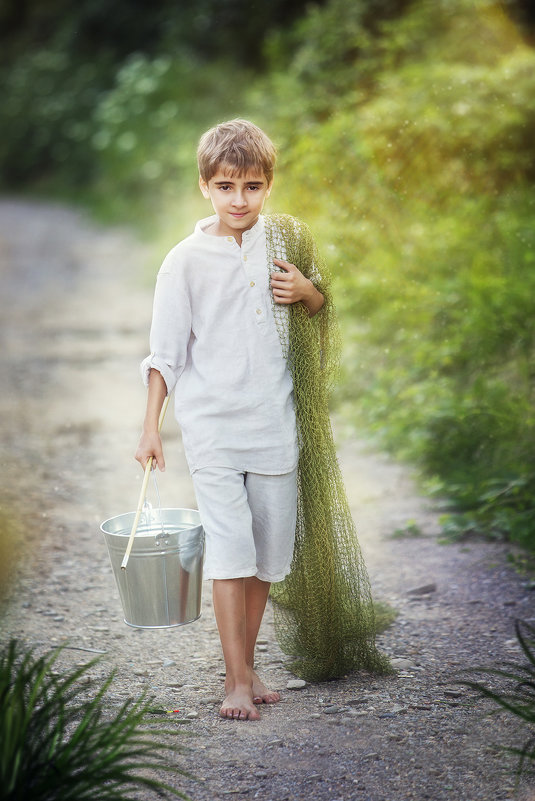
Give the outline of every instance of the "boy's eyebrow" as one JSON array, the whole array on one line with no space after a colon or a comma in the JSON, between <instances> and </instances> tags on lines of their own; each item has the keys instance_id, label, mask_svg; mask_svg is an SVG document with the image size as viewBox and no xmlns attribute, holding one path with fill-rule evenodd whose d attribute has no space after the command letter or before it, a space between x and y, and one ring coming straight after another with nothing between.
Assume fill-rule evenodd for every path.
<instances>
[{"instance_id":1,"label":"boy's eyebrow","mask_svg":"<svg viewBox=\"0 0 535 801\"><path fill-rule=\"evenodd\" d=\"M246 181L246 185L256 185L261 186L265 183L264 182L263 180L253 180L249 181ZM223 185L233 184L235 182L231 179L227 179L229 180L216 181L215 184L216 186Z\"/></svg>"}]
</instances>

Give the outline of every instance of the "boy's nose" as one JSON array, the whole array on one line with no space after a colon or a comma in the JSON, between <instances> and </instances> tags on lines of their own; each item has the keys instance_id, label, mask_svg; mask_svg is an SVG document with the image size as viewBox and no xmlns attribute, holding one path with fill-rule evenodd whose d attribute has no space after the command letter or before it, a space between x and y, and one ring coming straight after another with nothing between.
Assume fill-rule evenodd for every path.
<instances>
[{"instance_id":1,"label":"boy's nose","mask_svg":"<svg viewBox=\"0 0 535 801\"><path fill-rule=\"evenodd\" d=\"M242 207L246 204L246 200L244 195L238 194L234 196L233 201L233 206L238 207Z\"/></svg>"}]
</instances>

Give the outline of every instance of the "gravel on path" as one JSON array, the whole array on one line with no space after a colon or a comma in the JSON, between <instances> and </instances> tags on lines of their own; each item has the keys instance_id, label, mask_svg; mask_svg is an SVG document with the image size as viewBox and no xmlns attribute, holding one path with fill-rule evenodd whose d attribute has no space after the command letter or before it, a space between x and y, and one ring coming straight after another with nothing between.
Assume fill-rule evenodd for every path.
<instances>
[{"instance_id":1,"label":"gravel on path","mask_svg":"<svg viewBox=\"0 0 535 801\"><path fill-rule=\"evenodd\" d=\"M126 627L99 524L103 519L134 509L143 477L133 457L144 409L144 393L137 367L146 352L153 286L144 276L151 250L126 231L100 228L75 211L60 206L8 199L0 200L1 350L1 421L2 507L17 514L20 524L10 602L0 623L3 642L13 635L40 652L66 642L58 663L63 668L84 662L102 650L102 661L91 670L97 677L118 670L108 700L113 708L148 687L158 708L180 710L183 750L176 761L195 778L176 777L176 785L197 801L215 801L233 796L264 801L402 801L430 799L437 801L497 801L514 797L514 761L500 747L523 743L524 732L517 721L502 713L488 716L489 708L456 682L459 670L513 658L522 661L513 628L514 618L534 621L535 592L508 564L505 546L478 541L450 546L438 543L438 513L417 491L406 468L373 451L340 424L337 428L341 466L376 598L391 605L399 615L378 640L397 668L394 676L349 675L341 680L315 685L295 681L277 644L269 608L260 635L257 664L272 686L283 693L279 704L262 708L260 722L225 721L217 716L225 676L211 607L209 582L204 584L202 617L191 625L156 632ZM169 414L164 430L168 467L158 480L163 506L196 506L176 425ZM413 520L423 536L392 539L392 533ZM535 798L525 781L516 792L519 801Z\"/></svg>"}]
</instances>

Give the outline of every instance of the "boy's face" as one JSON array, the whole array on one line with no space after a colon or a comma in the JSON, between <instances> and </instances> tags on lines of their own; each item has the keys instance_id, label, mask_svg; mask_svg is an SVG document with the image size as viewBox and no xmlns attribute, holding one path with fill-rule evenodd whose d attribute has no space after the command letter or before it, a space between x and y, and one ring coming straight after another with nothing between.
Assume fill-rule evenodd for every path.
<instances>
[{"instance_id":1,"label":"boy's face","mask_svg":"<svg viewBox=\"0 0 535 801\"><path fill-rule=\"evenodd\" d=\"M231 175L224 167L220 167L217 173L207 182L201 178L199 182L200 188L204 197L211 200L215 212L219 219L217 235L233 235L241 244L241 234L252 227L256 222L262 210L265 199L269 196L272 183L268 183L264 174L250 171L243 175Z\"/></svg>"}]
</instances>

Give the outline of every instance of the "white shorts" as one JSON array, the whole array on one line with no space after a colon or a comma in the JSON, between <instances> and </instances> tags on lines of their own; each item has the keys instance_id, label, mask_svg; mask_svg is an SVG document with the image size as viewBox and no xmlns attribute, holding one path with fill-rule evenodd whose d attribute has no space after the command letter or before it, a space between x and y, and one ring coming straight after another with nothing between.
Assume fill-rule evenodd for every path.
<instances>
[{"instance_id":1,"label":"white shorts","mask_svg":"<svg viewBox=\"0 0 535 801\"><path fill-rule=\"evenodd\" d=\"M241 471L222 467L208 467L194 471L192 476L200 517L205 533L205 548L204 579L224 579L255 576L261 580L271 582L281 581L290 571L294 545L297 499L297 470L281 475L267 475Z\"/></svg>"}]
</instances>

